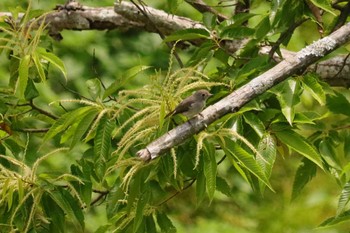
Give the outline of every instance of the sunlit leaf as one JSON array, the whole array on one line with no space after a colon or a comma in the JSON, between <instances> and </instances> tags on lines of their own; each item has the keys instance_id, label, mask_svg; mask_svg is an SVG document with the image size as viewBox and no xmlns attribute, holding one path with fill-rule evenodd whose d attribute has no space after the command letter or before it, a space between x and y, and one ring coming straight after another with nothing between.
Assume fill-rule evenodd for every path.
<instances>
[{"instance_id":1,"label":"sunlit leaf","mask_svg":"<svg viewBox=\"0 0 350 233\"><path fill-rule=\"evenodd\" d=\"M65 78L67 78L67 72L64 64L61 59L54 54L50 52L48 52L43 48L39 48L41 47L37 48L38 56L39 54L40 58L48 61L52 64L62 72Z\"/></svg>"},{"instance_id":2,"label":"sunlit leaf","mask_svg":"<svg viewBox=\"0 0 350 233\"><path fill-rule=\"evenodd\" d=\"M330 13L334 16L336 16L336 13L335 13L333 8L332 7L331 2L328 0L310 0L314 5L328 12L329 13Z\"/></svg>"},{"instance_id":3,"label":"sunlit leaf","mask_svg":"<svg viewBox=\"0 0 350 233\"><path fill-rule=\"evenodd\" d=\"M16 85L16 96L17 96L21 99L25 98L24 97L24 93L26 89L28 81L29 70L29 66L31 58L30 55L25 55L20 61L18 75L19 73L18 79Z\"/></svg>"},{"instance_id":4,"label":"sunlit leaf","mask_svg":"<svg viewBox=\"0 0 350 233\"><path fill-rule=\"evenodd\" d=\"M253 174L261 181L272 190L274 190L269 182L269 181L261 167L258 164L253 155L249 153L240 146L235 142L227 138L226 142L226 146L222 145L223 150L228 154L232 156L238 161L239 161L240 165L241 166L245 167L247 169Z\"/></svg>"},{"instance_id":5,"label":"sunlit leaf","mask_svg":"<svg viewBox=\"0 0 350 233\"><path fill-rule=\"evenodd\" d=\"M111 148L111 144L112 132L114 128L114 126L110 119L106 116L103 116L100 120L96 130L96 134L94 140L94 150L95 156L99 158L103 158L107 160L109 159L109 152Z\"/></svg>"},{"instance_id":6,"label":"sunlit leaf","mask_svg":"<svg viewBox=\"0 0 350 233\"><path fill-rule=\"evenodd\" d=\"M321 84L318 81L312 74L307 74L303 77L302 82L303 86L305 90L309 91L312 96L320 103L318 104L324 105L326 102L326 96Z\"/></svg>"},{"instance_id":7,"label":"sunlit leaf","mask_svg":"<svg viewBox=\"0 0 350 233\"><path fill-rule=\"evenodd\" d=\"M347 182L343 188L341 194L339 198L337 212L336 216L340 216L340 214L344 212L345 207L349 201L350 199L350 182Z\"/></svg>"},{"instance_id":8,"label":"sunlit leaf","mask_svg":"<svg viewBox=\"0 0 350 233\"><path fill-rule=\"evenodd\" d=\"M323 169L322 161L320 156L316 150L305 138L291 130L285 129L287 130L276 132L275 133L279 140L280 140L295 151L312 161L322 169Z\"/></svg>"}]
</instances>

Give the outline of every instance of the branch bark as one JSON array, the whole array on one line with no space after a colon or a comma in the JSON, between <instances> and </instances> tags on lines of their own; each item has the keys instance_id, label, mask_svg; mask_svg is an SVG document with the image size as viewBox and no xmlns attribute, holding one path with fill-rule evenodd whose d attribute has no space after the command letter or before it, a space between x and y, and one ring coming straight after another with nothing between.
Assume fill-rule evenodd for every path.
<instances>
[{"instance_id":1,"label":"branch bark","mask_svg":"<svg viewBox=\"0 0 350 233\"><path fill-rule=\"evenodd\" d=\"M204 129L209 124L229 113L235 112L255 97L263 93L275 85L320 59L340 46L350 41L350 22L330 35L321 39L306 47L299 52L294 56L282 61L274 67L254 79L215 104L208 107L199 114L199 116L191 119L185 123L176 127L151 143L143 149L137 152L137 154L141 159L146 161L152 159L154 159L171 148L178 145L188 138Z\"/></svg>"}]
</instances>

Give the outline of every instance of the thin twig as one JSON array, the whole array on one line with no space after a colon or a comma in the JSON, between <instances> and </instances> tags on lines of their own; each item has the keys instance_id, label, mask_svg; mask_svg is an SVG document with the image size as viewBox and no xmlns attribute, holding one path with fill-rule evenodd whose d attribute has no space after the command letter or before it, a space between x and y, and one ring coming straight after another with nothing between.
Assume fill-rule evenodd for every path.
<instances>
[{"instance_id":1,"label":"thin twig","mask_svg":"<svg viewBox=\"0 0 350 233\"><path fill-rule=\"evenodd\" d=\"M158 204L156 205L159 206L160 206L167 202L181 193L189 188L195 183L196 179L195 177L190 183L181 190L178 191L173 194Z\"/></svg>"}]
</instances>

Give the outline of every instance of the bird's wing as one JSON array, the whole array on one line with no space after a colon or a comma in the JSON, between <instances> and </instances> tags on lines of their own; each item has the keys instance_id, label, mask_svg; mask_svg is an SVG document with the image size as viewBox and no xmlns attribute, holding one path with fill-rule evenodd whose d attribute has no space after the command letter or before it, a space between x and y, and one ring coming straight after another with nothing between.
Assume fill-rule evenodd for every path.
<instances>
[{"instance_id":1,"label":"bird's wing","mask_svg":"<svg viewBox=\"0 0 350 233\"><path fill-rule=\"evenodd\" d=\"M191 106L190 101L192 101L188 98L185 98L182 102L180 102L178 106L175 108L174 113L177 114L182 113L188 111L188 110Z\"/></svg>"}]
</instances>

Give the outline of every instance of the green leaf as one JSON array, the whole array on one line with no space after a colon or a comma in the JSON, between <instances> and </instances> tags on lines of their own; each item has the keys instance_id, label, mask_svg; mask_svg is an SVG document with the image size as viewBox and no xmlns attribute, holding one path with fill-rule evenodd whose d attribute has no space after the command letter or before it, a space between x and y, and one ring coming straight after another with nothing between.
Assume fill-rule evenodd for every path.
<instances>
[{"instance_id":1,"label":"green leaf","mask_svg":"<svg viewBox=\"0 0 350 233\"><path fill-rule=\"evenodd\" d=\"M66 226L65 219L65 214L61 207L51 198L51 196L46 193L44 193L41 199L41 202L46 215L51 220L48 228L48 232L57 233L62 233L66 232L65 229L65 224Z\"/></svg>"},{"instance_id":2,"label":"green leaf","mask_svg":"<svg viewBox=\"0 0 350 233\"><path fill-rule=\"evenodd\" d=\"M317 169L316 165L308 159L304 158L298 168L294 179L292 194L292 200L294 200L298 197L302 190L308 182L312 180L312 178L316 175Z\"/></svg>"},{"instance_id":3,"label":"green leaf","mask_svg":"<svg viewBox=\"0 0 350 233\"><path fill-rule=\"evenodd\" d=\"M198 207L204 199L205 198L206 190L206 179L204 173L205 172L199 172L197 176L196 185L196 202ZM201 165L201 162L200 163Z\"/></svg>"},{"instance_id":4,"label":"green leaf","mask_svg":"<svg viewBox=\"0 0 350 233\"><path fill-rule=\"evenodd\" d=\"M221 145L226 154L230 155L235 159L239 161L239 165L244 167L247 169L255 176L266 185L273 191L273 189L266 176L264 172L255 159L253 155L249 153L245 150L239 145L235 142L230 139L226 139L225 141L226 147L225 145Z\"/></svg>"},{"instance_id":5,"label":"green leaf","mask_svg":"<svg viewBox=\"0 0 350 233\"><path fill-rule=\"evenodd\" d=\"M337 16L335 12L334 11L334 10L331 5L331 1L327 0L310 0L314 5L328 12L329 14L330 12L333 16Z\"/></svg>"},{"instance_id":6,"label":"green leaf","mask_svg":"<svg viewBox=\"0 0 350 233\"><path fill-rule=\"evenodd\" d=\"M171 221L165 214L159 212L158 211L156 216L157 218L157 222L160 228L162 233L174 233L176 232L176 228L173 225Z\"/></svg>"},{"instance_id":7,"label":"green leaf","mask_svg":"<svg viewBox=\"0 0 350 233\"><path fill-rule=\"evenodd\" d=\"M133 226L133 232L137 232L143 220L144 213L144 209L147 204L148 204L150 197L150 193L148 190L144 190L146 191L140 195L138 201L137 200L136 211Z\"/></svg>"},{"instance_id":8,"label":"green leaf","mask_svg":"<svg viewBox=\"0 0 350 233\"><path fill-rule=\"evenodd\" d=\"M338 114L343 114L347 116L350 116L350 104L343 94L339 93L336 92L336 95L328 96L327 97L327 106L331 112Z\"/></svg>"},{"instance_id":9,"label":"green leaf","mask_svg":"<svg viewBox=\"0 0 350 233\"><path fill-rule=\"evenodd\" d=\"M270 15L266 16L265 16L255 28L256 28L255 35L256 39L260 40L264 38L270 30L270 21L269 19Z\"/></svg>"},{"instance_id":10,"label":"green leaf","mask_svg":"<svg viewBox=\"0 0 350 233\"><path fill-rule=\"evenodd\" d=\"M95 158L103 158L106 160L110 159L109 158L109 152L111 147L111 143L112 133L114 126L113 122L105 115L100 119L96 130L96 134L94 140L94 150Z\"/></svg>"},{"instance_id":11,"label":"green leaf","mask_svg":"<svg viewBox=\"0 0 350 233\"><path fill-rule=\"evenodd\" d=\"M293 124L294 116L295 118L295 113L294 109L296 105L296 104L300 102L299 97L299 87L300 87L296 81L291 79L290 79L280 84L276 89L278 90L276 94L278 96L276 96L281 106L281 109L283 114L291 126Z\"/></svg>"},{"instance_id":12,"label":"green leaf","mask_svg":"<svg viewBox=\"0 0 350 233\"><path fill-rule=\"evenodd\" d=\"M350 210L344 212L338 216L332 217L326 220L322 223L321 223L319 227L327 227L335 225L339 223L346 222L344 221L349 221L350 219Z\"/></svg>"},{"instance_id":13,"label":"green leaf","mask_svg":"<svg viewBox=\"0 0 350 233\"><path fill-rule=\"evenodd\" d=\"M211 58L213 54L212 51L215 47L216 46L214 42L212 41L207 41L203 43L202 43L200 47L196 48L192 54L191 58L188 61L186 65L188 67L192 67L196 65L203 60Z\"/></svg>"},{"instance_id":14,"label":"green leaf","mask_svg":"<svg viewBox=\"0 0 350 233\"><path fill-rule=\"evenodd\" d=\"M338 203L337 211L336 216L338 217L344 211L345 207L349 201L350 199L350 182L347 182L342 190Z\"/></svg>"},{"instance_id":15,"label":"green leaf","mask_svg":"<svg viewBox=\"0 0 350 233\"><path fill-rule=\"evenodd\" d=\"M76 123L76 120L81 118L85 113L91 109L91 106L89 106L85 107L79 108L70 112L68 112L63 115L53 124L49 130L45 135L43 140L43 144L48 140L52 138L61 132L67 129L67 127L71 126L72 124Z\"/></svg>"},{"instance_id":16,"label":"green leaf","mask_svg":"<svg viewBox=\"0 0 350 233\"><path fill-rule=\"evenodd\" d=\"M90 79L86 81L86 84L88 91L90 95L93 100L100 100L101 96L102 87L101 82L98 78L93 78L95 79Z\"/></svg>"},{"instance_id":17,"label":"green leaf","mask_svg":"<svg viewBox=\"0 0 350 233\"><path fill-rule=\"evenodd\" d=\"M279 140L280 140L295 151L312 161L322 169L323 169L321 157L320 156L316 150L305 138L291 130L287 129L284 129L286 130L275 132L275 133Z\"/></svg>"},{"instance_id":18,"label":"green leaf","mask_svg":"<svg viewBox=\"0 0 350 233\"><path fill-rule=\"evenodd\" d=\"M16 90L15 88L16 96L21 99L25 98L24 97L24 95L27 85L28 81L29 69L30 59L31 61L30 55L25 55L20 61L19 66L19 70L18 74L19 74L16 84Z\"/></svg>"},{"instance_id":19,"label":"green leaf","mask_svg":"<svg viewBox=\"0 0 350 233\"><path fill-rule=\"evenodd\" d=\"M235 14L232 18L233 23L232 25L233 27L237 26L241 26L243 23L247 21L251 18L255 16L257 16L257 14L249 13L237 13L239 14Z\"/></svg>"},{"instance_id":20,"label":"green leaf","mask_svg":"<svg viewBox=\"0 0 350 233\"><path fill-rule=\"evenodd\" d=\"M132 78L141 72L148 69L152 67L153 66L148 66L138 65L136 66L135 66L126 71L122 78L120 79L118 79L111 84L105 91L102 98L104 99L109 96L116 92L123 87L123 85L127 83L128 82L130 78Z\"/></svg>"},{"instance_id":21,"label":"green leaf","mask_svg":"<svg viewBox=\"0 0 350 233\"><path fill-rule=\"evenodd\" d=\"M204 158L204 166L203 166L205 178L206 178L206 187L208 194L208 195L210 202L213 200L216 188L216 183L217 165L215 157L215 149L212 143L205 143Z\"/></svg>"},{"instance_id":22,"label":"green leaf","mask_svg":"<svg viewBox=\"0 0 350 233\"><path fill-rule=\"evenodd\" d=\"M232 197L231 187L229 185L225 179L218 176L216 178L216 189L220 192L227 196L228 197Z\"/></svg>"},{"instance_id":23,"label":"green leaf","mask_svg":"<svg viewBox=\"0 0 350 233\"><path fill-rule=\"evenodd\" d=\"M36 52L38 51L35 51L32 56L32 58L33 60L38 73L42 83L43 82L47 79L46 78L45 72L43 68L43 64L40 62L40 58L38 53Z\"/></svg>"},{"instance_id":24,"label":"green leaf","mask_svg":"<svg viewBox=\"0 0 350 233\"><path fill-rule=\"evenodd\" d=\"M90 178L91 176L91 172L89 169L85 169L85 166L83 171L80 170L79 167L73 164L74 165L71 165L71 174L79 178L84 182L82 183L78 181L71 181L72 184L79 194L86 205L89 206L91 202L92 190L92 183Z\"/></svg>"},{"instance_id":25,"label":"green leaf","mask_svg":"<svg viewBox=\"0 0 350 233\"><path fill-rule=\"evenodd\" d=\"M32 80L30 78L27 83L27 85L24 95L26 100L30 100L35 98L39 96L39 93L36 88Z\"/></svg>"},{"instance_id":26,"label":"green leaf","mask_svg":"<svg viewBox=\"0 0 350 233\"><path fill-rule=\"evenodd\" d=\"M47 191L55 202L65 213L78 229L84 229L84 216L82 212L81 206L78 205L78 200L74 199L72 195L67 191L63 188L60 187L53 191Z\"/></svg>"},{"instance_id":27,"label":"green leaf","mask_svg":"<svg viewBox=\"0 0 350 233\"><path fill-rule=\"evenodd\" d=\"M44 59L44 60L48 61L61 71L66 79L67 79L67 72L64 64L61 59L54 54L46 51L44 48L38 47L36 51L37 51L40 56L40 59Z\"/></svg>"},{"instance_id":28,"label":"green leaf","mask_svg":"<svg viewBox=\"0 0 350 233\"><path fill-rule=\"evenodd\" d=\"M249 124L252 129L257 133L259 137L262 137L264 135L265 131L265 127L263 123L257 116L257 115L251 112L247 112L243 114L244 119L247 124Z\"/></svg>"},{"instance_id":29,"label":"green leaf","mask_svg":"<svg viewBox=\"0 0 350 233\"><path fill-rule=\"evenodd\" d=\"M99 113L97 109L95 108L91 108L91 109L87 111L84 115L85 116L82 116L78 119L81 119L78 124L73 135L71 143L70 148L72 148L80 141L83 136L87 131L90 127L92 123L98 114Z\"/></svg>"},{"instance_id":30,"label":"green leaf","mask_svg":"<svg viewBox=\"0 0 350 233\"><path fill-rule=\"evenodd\" d=\"M223 39L245 39L251 37L255 34L255 30L251 28L240 26L227 26L220 34L220 38Z\"/></svg>"},{"instance_id":31,"label":"green leaf","mask_svg":"<svg viewBox=\"0 0 350 233\"><path fill-rule=\"evenodd\" d=\"M277 152L275 139L269 134L264 134L260 141L259 142L258 147L258 151L261 156L257 156L256 161L257 159L257 162L264 171L264 174L265 172L267 178L270 178L272 171L273 166L276 159Z\"/></svg>"},{"instance_id":32,"label":"green leaf","mask_svg":"<svg viewBox=\"0 0 350 233\"><path fill-rule=\"evenodd\" d=\"M326 162L328 165L338 170L342 170L342 166L339 164L341 164L338 158L337 157L337 152L336 152L334 147L335 147L332 143L330 138L326 138L322 140L321 140L318 147L319 149L319 151L322 157Z\"/></svg>"},{"instance_id":33,"label":"green leaf","mask_svg":"<svg viewBox=\"0 0 350 233\"><path fill-rule=\"evenodd\" d=\"M304 75L302 79L302 84L304 89L308 91L319 103L319 104L324 105L326 102L326 96L322 86L318 81L315 75L311 74L307 73L309 74Z\"/></svg>"},{"instance_id":34,"label":"green leaf","mask_svg":"<svg viewBox=\"0 0 350 233\"><path fill-rule=\"evenodd\" d=\"M179 6L179 4L178 0L167 0L167 4L169 11L171 14L175 14Z\"/></svg>"},{"instance_id":35,"label":"green leaf","mask_svg":"<svg viewBox=\"0 0 350 233\"><path fill-rule=\"evenodd\" d=\"M154 219L152 215L148 216L143 217L145 218L146 226L146 232L157 232L155 223Z\"/></svg>"},{"instance_id":36,"label":"green leaf","mask_svg":"<svg viewBox=\"0 0 350 233\"><path fill-rule=\"evenodd\" d=\"M168 36L162 41L167 42L182 40L186 40L203 39L210 39L210 34L207 30L203 29L184 29L186 30L177 31L174 33Z\"/></svg>"},{"instance_id":37,"label":"green leaf","mask_svg":"<svg viewBox=\"0 0 350 233\"><path fill-rule=\"evenodd\" d=\"M203 15L203 19L202 20L206 28L210 29L210 30L214 29L217 24L217 18L215 14L209 12L205 12L201 15Z\"/></svg>"}]
</instances>

